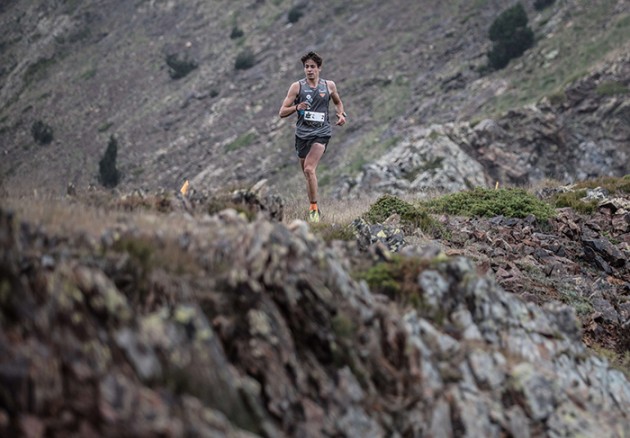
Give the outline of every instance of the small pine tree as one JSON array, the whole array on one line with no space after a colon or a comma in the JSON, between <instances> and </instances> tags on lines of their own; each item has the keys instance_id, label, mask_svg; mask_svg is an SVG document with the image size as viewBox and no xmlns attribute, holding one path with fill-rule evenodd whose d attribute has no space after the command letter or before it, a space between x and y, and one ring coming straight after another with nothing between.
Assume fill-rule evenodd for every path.
<instances>
[{"instance_id":1,"label":"small pine tree","mask_svg":"<svg viewBox=\"0 0 630 438\"><path fill-rule=\"evenodd\" d=\"M303 15L303 13L302 6L298 5L290 9L287 16L289 23L297 23Z\"/></svg>"},{"instance_id":2,"label":"small pine tree","mask_svg":"<svg viewBox=\"0 0 630 438\"><path fill-rule=\"evenodd\" d=\"M505 67L511 59L521 56L525 51L533 45L534 37L532 30L527 26L528 18L522 4L519 3L514 6L502 12L492 24L489 30L489 37L494 43L492 50L488 55L490 67L498 70Z\"/></svg>"},{"instance_id":3,"label":"small pine tree","mask_svg":"<svg viewBox=\"0 0 630 438\"><path fill-rule=\"evenodd\" d=\"M489 30L489 38L493 41L497 41L510 39L515 29L527 26L528 20L526 12L521 3L517 3L516 5L503 11L495 20L492 24Z\"/></svg>"},{"instance_id":4,"label":"small pine tree","mask_svg":"<svg viewBox=\"0 0 630 438\"><path fill-rule=\"evenodd\" d=\"M169 68L169 74L172 79L178 79L182 78L186 76L192 71L196 69L198 65L195 61L185 58L181 58L176 54L171 54L166 56L166 62Z\"/></svg>"},{"instance_id":5,"label":"small pine tree","mask_svg":"<svg viewBox=\"0 0 630 438\"><path fill-rule=\"evenodd\" d=\"M232 39L237 39L242 37L243 35L244 37L244 31L241 29L236 25L234 25L231 32L230 37Z\"/></svg>"},{"instance_id":6,"label":"small pine tree","mask_svg":"<svg viewBox=\"0 0 630 438\"><path fill-rule=\"evenodd\" d=\"M106 187L113 188L119 183L120 173L116 167L116 163L118 143L114 136L111 134L105 153L99 162L99 179L102 185Z\"/></svg>"},{"instance_id":7,"label":"small pine tree","mask_svg":"<svg viewBox=\"0 0 630 438\"><path fill-rule=\"evenodd\" d=\"M555 1L556 0L535 0L534 4L534 8L538 11L540 11L552 5Z\"/></svg>"},{"instance_id":8,"label":"small pine tree","mask_svg":"<svg viewBox=\"0 0 630 438\"><path fill-rule=\"evenodd\" d=\"M41 120L37 120L32 124L31 129L31 133L35 141L41 145L45 145L51 143L53 139L53 130L51 126Z\"/></svg>"},{"instance_id":9,"label":"small pine tree","mask_svg":"<svg viewBox=\"0 0 630 438\"><path fill-rule=\"evenodd\" d=\"M238 54L235 60L235 70L245 70L250 68L255 65L255 56L251 48L246 47L243 51Z\"/></svg>"}]
</instances>

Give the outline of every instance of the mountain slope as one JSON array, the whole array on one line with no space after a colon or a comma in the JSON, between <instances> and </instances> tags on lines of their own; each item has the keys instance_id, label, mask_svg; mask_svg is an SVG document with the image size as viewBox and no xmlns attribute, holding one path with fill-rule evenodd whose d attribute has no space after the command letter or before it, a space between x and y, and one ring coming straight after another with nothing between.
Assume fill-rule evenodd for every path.
<instances>
[{"instance_id":1,"label":"mountain slope","mask_svg":"<svg viewBox=\"0 0 630 438\"><path fill-rule=\"evenodd\" d=\"M123 187L178 187L187 177L199 188L207 189L251 183L264 176L283 193L302 181L293 154L291 120L279 120L276 113L290 83L302 76L299 55L314 48L326 58L322 76L336 81L351 117L349 125L337 131L321 167L322 190L333 191L344 174L351 174L409 136L407 129L490 116L555 93L588 72L606 57L616 59L629 49L627 2L609 0L560 2L539 13L526 4L538 44L503 71L481 76L489 43L486 29L506 5L497 1L462 2L352 1L327 3L275 1L196 1L180 4L166 0L127 2L111 0L82 4L78 2L7 2L0 13L3 26L0 114L3 159L0 170L5 187L13 191L39 189L61 192L69 181L82 186L96 182L98 161L111 134L119 138L119 166L123 173ZM38 119L52 126L55 140L48 146L35 145L30 129ZM170 56L199 66L183 78L172 80L166 60ZM247 70L235 70L235 59L250 49L256 64ZM297 23L288 23L287 14L295 7L304 13ZM602 164L601 174L620 172ZM240 38L230 38L235 27L244 33ZM538 175L548 176L546 169L538 169ZM627 70L627 60L618 65Z\"/></svg>"}]
</instances>

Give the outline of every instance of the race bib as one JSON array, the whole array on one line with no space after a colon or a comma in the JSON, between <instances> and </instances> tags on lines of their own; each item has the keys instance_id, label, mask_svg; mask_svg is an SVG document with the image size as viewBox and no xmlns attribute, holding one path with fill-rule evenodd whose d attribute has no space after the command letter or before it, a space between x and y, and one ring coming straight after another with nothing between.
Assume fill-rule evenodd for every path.
<instances>
[{"instance_id":1,"label":"race bib","mask_svg":"<svg viewBox=\"0 0 630 438\"><path fill-rule=\"evenodd\" d=\"M325 113L321 112L307 111L305 111L304 116L305 121L323 123L325 120Z\"/></svg>"}]
</instances>

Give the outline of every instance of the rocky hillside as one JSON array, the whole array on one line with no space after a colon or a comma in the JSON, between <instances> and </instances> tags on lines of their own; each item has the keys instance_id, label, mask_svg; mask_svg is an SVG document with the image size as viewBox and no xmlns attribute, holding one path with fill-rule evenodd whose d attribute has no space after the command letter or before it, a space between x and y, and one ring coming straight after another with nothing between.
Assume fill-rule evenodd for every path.
<instances>
[{"instance_id":1,"label":"rocky hillside","mask_svg":"<svg viewBox=\"0 0 630 438\"><path fill-rule=\"evenodd\" d=\"M395 195L440 192L451 192L487 185L529 186L547 179L569 181L591 178L604 174L625 176L630 170L630 94L604 93L605 88L614 84L630 84L630 56L626 54L565 88L561 94L543 99L539 103L508 112L500 118L411 128L406 130L402 140L374 162L364 165L358 175L343 178L334 191L339 197L358 197L371 192L397 194Z\"/></svg>"},{"instance_id":2,"label":"rocky hillside","mask_svg":"<svg viewBox=\"0 0 630 438\"><path fill-rule=\"evenodd\" d=\"M622 175L628 171L628 99L629 5L624 0L559 0L539 12L530 0L524 2L537 43L503 71L485 71L489 25L509 5L495 0L447 2L428 0L421 4L405 0L328 2L275 0L235 0L174 2L170 0L7 1L0 4L0 154L0 177L6 189L15 193L47 192L62 193L69 181L82 188L97 183L98 163L112 135L119 141L118 165L122 173L121 188L178 188L186 178L202 191L252 184L264 176L281 193L301 182L292 148L292 121L277 119L277 110L290 83L302 75L299 57L305 50L316 49L326 58L322 76L336 80L351 118L347 127L338 130L320 169L323 191L339 196L353 196L351 186L364 190L366 180L375 180L384 191L414 190L433 185L448 189L477 184L531 183L548 177L566 181L594 175ZM32 129L40 122L52 130L52 142L41 145L34 140Z\"/></svg>"},{"instance_id":3,"label":"rocky hillside","mask_svg":"<svg viewBox=\"0 0 630 438\"><path fill-rule=\"evenodd\" d=\"M630 192L589 191L597 206L588 216L566 207L549 219L496 217L488 219L438 215L442 238L404 227L395 214L380 224L354 220L349 235L332 223L316 227L284 217L284 202L258 188L219 199L197 192L186 197L136 192L120 198L96 191L75 193L66 199L5 199L0 222L0 436L199 436L230 437L541 436L626 437L630 408L628 369L630 257ZM547 198L555 192L549 189L539 195Z\"/></svg>"}]
</instances>

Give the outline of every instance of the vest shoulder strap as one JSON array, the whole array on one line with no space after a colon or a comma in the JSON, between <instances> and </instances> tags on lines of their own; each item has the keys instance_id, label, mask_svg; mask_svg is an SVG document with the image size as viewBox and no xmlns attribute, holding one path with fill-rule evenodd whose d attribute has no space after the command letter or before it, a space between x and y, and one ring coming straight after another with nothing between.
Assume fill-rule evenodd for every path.
<instances>
[{"instance_id":1,"label":"vest shoulder strap","mask_svg":"<svg viewBox=\"0 0 630 438\"><path fill-rule=\"evenodd\" d=\"M298 85L298 92L295 99L294 100L294 104L298 104L299 102L300 97L302 90L302 81L304 80L299 80L297 81Z\"/></svg>"}]
</instances>

